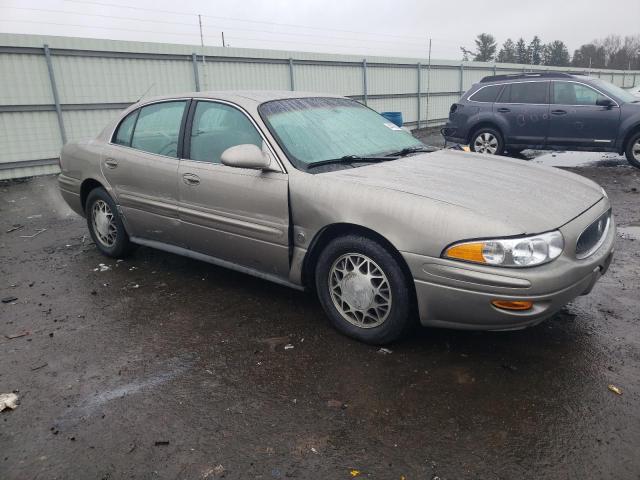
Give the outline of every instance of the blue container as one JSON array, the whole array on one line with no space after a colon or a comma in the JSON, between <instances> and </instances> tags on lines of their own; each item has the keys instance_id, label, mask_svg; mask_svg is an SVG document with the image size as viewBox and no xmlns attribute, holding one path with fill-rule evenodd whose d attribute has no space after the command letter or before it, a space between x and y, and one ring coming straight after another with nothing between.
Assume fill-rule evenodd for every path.
<instances>
[{"instance_id":1,"label":"blue container","mask_svg":"<svg viewBox=\"0 0 640 480\"><path fill-rule=\"evenodd\" d=\"M381 115L399 127L402 127L403 123L402 112L381 112Z\"/></svg>"}]
</instances>

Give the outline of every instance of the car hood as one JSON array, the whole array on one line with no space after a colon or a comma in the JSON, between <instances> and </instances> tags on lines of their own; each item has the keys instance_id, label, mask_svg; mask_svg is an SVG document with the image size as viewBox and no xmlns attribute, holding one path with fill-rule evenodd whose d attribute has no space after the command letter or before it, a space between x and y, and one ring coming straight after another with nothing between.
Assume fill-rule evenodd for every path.
<instances>
[{"instance_id":1,"label":"car hood","mask_svg":"<svg viewBox=\"0 0 640 480\"><path fill-rule=\"evenodd\" d=\"M595 183L581 176L557 169L506 158L446 150L416 155L393 161L331 172L324 175L370 187L387 189L450 204L470 210L478 214L510 225L520 233L539 233L558 228L575 218L602 199L603 195L602 189Z\"/></svg>"}]
</instances>

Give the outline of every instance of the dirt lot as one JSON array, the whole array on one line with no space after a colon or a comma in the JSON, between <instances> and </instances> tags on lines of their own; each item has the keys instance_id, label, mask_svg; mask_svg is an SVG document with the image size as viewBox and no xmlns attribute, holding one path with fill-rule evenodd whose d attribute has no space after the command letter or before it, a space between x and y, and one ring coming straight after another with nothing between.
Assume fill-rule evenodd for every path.
<instances>
[{"instance_id":1,"label":"dirt lot","mask_svg":"<svg viewBox=\"0 0 640 480\"><path fill-rule=\"evenodd\" d=\"M640 301L637 296L640 286L640 173L619 159L590 154L599 164L573 170L604 185L612 200L620 227L615 258L610 270L589 296L577 299L558 315L537 327L518 332L484 333L421 329L411 338L391 346L390 355L347 339L330 328L313 296L178 256L144 248L120 263L100 256L88 239L85 221L71 213L60 200L53 176L0 186L0 298L17 297L0 305L0 393L17 391L21 402L15 410L0 413L0 479L202 479L206 478L395 479L640 479ZM608 390L609 383L620 387L622 396ZM25 227L6 234L15 223Z\"/></svg>"}]
</instances>

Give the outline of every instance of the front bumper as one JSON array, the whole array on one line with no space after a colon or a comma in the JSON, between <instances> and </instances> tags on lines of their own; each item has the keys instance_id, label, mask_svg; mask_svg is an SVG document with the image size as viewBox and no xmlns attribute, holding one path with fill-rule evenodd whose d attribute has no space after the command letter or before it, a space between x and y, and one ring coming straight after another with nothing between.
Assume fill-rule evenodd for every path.
<instances>
[{"instance_id":1,"label":"front bumper","mask_svg":"<svg viewBox=\"0 0 640 480\"><path fill-rule=\"evenodd\" d=\"M422 256L404 252L403 255L413 274L421 323L426 326L481 330L504 330L519 329L539 323L557 312L565 305L578 296L589 293L597 281L607 270L612 260L615 237L615 222L612 217L610 228L601 247L589 257L581 260L575 258L575 245L570 245L583 229L604 212L594 206L589 211L560 229L565 237L565 250L559 258L545 265L522 269L490 267L445 259ZM490 303L494 300L521 300L533 302L533 307L527 311L499 310Z\"/></svg>"}]
</instances>

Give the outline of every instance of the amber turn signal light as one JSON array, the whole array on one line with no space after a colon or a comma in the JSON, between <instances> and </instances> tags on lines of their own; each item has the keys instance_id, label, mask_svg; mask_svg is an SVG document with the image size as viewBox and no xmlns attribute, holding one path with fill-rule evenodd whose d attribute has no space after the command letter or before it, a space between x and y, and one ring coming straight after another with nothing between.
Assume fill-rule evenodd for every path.
<instances>
[{"instance_id":1,"label":"amber turn signal light","mask_svg":"<svg viewBox=\"0 0 640 480\"><path fill-rule=\"evenodd\" d=\"M475 262L480 263L486 263L483 254L484 243L480 242L471 242L467 243L463 243L450 247L446 252L446 256L450 258Z\"/></svg>"},{"instance_id":2,"label":"amber turn signal light","mask_svg":"<svg viewBox=\"0 0 640 480\"><path fill-rule=\"evenodd\" d=\"M498 300L494 300L490 303L495 307L501 309L508 310L523 311L531 309L533 306L533 302L529 301L514 301Z\"/></svg>"}]
</instances>

